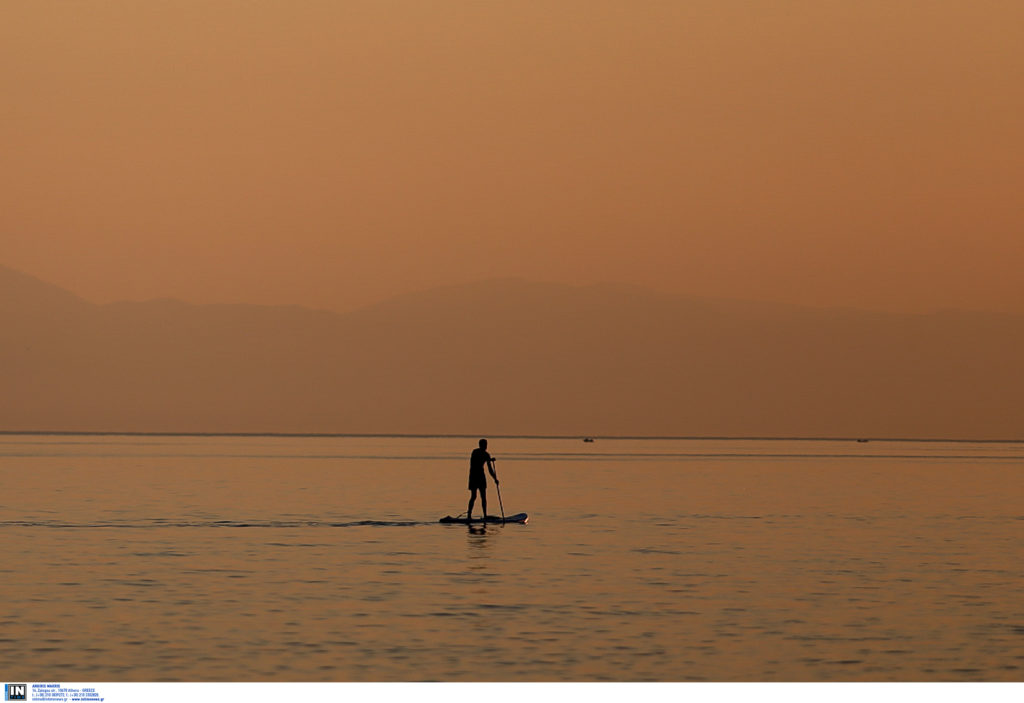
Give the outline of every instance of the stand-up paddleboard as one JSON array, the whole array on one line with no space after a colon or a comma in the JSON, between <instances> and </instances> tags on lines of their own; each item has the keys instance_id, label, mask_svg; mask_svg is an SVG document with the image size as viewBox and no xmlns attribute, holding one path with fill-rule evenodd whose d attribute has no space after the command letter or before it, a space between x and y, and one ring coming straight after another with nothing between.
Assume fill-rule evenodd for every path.
<instances>
[{"instance_id":1,"label":"stand-up paddleboard","mask_svg":"<svg viewBox=\"0 0 1024 703\"><path fill-rule=\"evenodd\" d=\"M519 513L519 514L508 516L503 519L500 515L488 515L485 523L492 524L511 523L526 524L529 516L525 513ZM439 521L440 523L453 524L480 524L484 522L484 518L476 517L470 519L463 517L458 517L444 516Z\"/></svg>"}]
</instances>

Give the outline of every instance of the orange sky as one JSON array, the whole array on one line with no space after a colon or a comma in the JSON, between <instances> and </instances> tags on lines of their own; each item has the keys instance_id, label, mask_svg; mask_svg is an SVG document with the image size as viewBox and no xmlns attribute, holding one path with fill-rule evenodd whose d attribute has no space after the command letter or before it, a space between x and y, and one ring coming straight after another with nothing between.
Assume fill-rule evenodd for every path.
<instances>
[{"instance_id":1,"label":"orange sky","mask_svg":"<svg viewBox=\"0 0 1024 703\"><path fill-rule=\"evenodd\" d=\"M900 0L474 1L204 0L7 1L0 24L0 261L98 301L171 297L195 301L294 303L343 309L409 290L499 276L520 276L566 282L624 281L682 293L899 309L966 307L1024 311L1024 128L1024 2L991 0L908 2Z\"/></svg>"}]
</instances>

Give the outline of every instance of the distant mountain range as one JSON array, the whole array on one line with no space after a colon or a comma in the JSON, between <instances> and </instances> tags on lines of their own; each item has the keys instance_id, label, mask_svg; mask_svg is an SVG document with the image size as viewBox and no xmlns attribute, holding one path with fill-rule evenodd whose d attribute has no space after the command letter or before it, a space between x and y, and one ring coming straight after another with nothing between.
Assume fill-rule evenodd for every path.
<instances>
[{"instance_id":1,"label":"distant mountain range","mask_svg":"<svg viewBox=\"0 0 1024 703\"><path fill-rule=\"evenodd\" d=\"M685 298L622 285L570 286L507 279L431 290L344 314L288 306L196 305L167 300L97 305L24 274L0 266L0 430L223 432L533 434L544 435L890 437L1008 439L1024 438L1024 316L953 311L913 315Z\"/></svg>"}]
</instances>

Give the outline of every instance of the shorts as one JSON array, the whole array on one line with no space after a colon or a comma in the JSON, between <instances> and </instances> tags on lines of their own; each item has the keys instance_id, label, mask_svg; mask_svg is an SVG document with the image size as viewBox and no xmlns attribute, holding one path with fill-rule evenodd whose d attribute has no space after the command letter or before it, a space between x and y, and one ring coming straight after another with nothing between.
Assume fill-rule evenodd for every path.
<instances>
[{"instance_id":1,"label":"shorts","mask_svg":"<svg viewBox=\"0 0 1024 703\"><path fill-rule=\"evenodd\" d=\"M485 476L482 472L478 474L471 473L469 477L468 490L478 489L481 491L486 491L486 480Z\"/></svg>"}]
</instances>

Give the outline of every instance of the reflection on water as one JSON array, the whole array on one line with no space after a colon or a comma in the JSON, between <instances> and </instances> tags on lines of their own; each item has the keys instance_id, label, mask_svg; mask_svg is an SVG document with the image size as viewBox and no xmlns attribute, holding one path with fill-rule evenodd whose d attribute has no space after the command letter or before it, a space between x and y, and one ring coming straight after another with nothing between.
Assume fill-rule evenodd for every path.
<instances>
[{"instance_id":1,"label":"reflection on water","mask_svg":"<svg viewBox=\"0 0 1024 703\"><path fill-rule=\"evenodd\" d=\"M1021 680L1024 676L1024 515L1018 445L943 443L608 441L494 439L491 448L503 460L502 489L507 508L530 512L530 525L439 525L435 520L464 506L467 439L40 437L0 436L0 667L14 680Z\"/></svg>"},{"instance_id":2,"label":"reflection on water","mask_svg":"<svg viewBox=\"0 0 1024 703\"><path fill-rule=\"evenodd\" d=\"M468 543L471 549L482 550L487 548L489 543L488 535L489 533L487 526L483 524L479 525L471 525L467 525L468 529L467 533L469 537ZM495 530L490 530L491 540L495 539Z\"/></svg>"}]
</instances>

